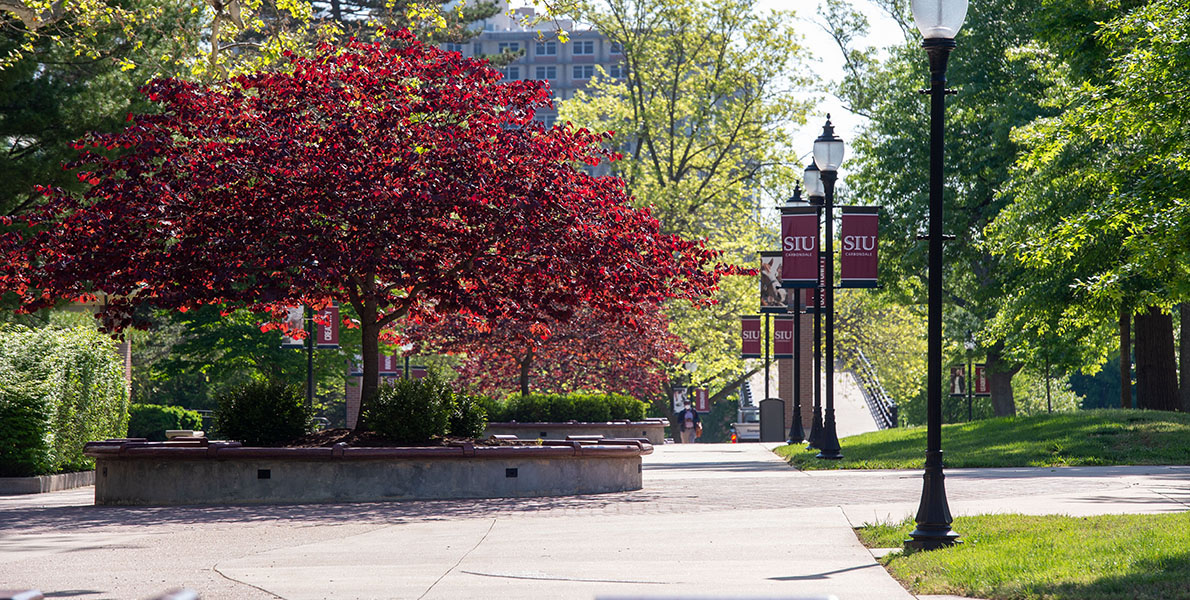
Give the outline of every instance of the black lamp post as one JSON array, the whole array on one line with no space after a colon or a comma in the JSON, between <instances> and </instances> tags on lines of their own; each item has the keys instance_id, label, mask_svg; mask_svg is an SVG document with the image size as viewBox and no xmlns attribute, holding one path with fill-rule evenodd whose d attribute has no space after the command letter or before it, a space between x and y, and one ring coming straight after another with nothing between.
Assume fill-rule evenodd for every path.
<instances>
[{"instance_id":1,"label":"black lamp post","mask_svg":"<svg viewBox=\"0 0 1190 600\"><path fill-rule=\"evenodd\" d=\"M816 286L814 293L814 327L813 396L811 429L807 438L807 449L815 449L819 447L823 429L823 419L821 397L821 372L822 368L821 341L821 308L820 301L822 297L821 288ZM809 203L817 207L817 218L820 223L822 216L822 207L824 203L824 195L820 172L812 160L805 168L803 180Z\"/></svg>"},{"instance_id":2,"label":"black lamp post","mask_svg":"<svg viewBox=\"0 0 1190 600\"><path fill-rule=\"evenodd\" d=\"M801 323L802 319L801 308L801 289L789 289L787 296L787 312L794 314L793 402L794 400L793 413L787 443L794 444L802 442L806 437L802 422L801 411L801 364L802 360L801 351ZM793 197L786 202L785 207L793 207L803 203L800 185L796 185Z\"/></svg>"},{"instance_id":3,"label":"black lamp post","mask_svg":"<svg viewBox=\"0 0 1190 600\"><path fill-rule=\"evenodd\" d=\"M952 518L945 494L941 440L942 394L942 283L943 249L943 194L944 116L946 88L946 71L949 55L956 46L954 38L965 20L968 0L912 0L912 10L916 24L924 38L922 45L928 54L931 77L929 94L931 98L929 211L928 321L927 444L922 494L916 519L917 526L905 543L907 550L931 550L959 543L959 535L951 529Z\"/></svg>"},{"instance_id":4,"label":"black lamp post","mask_svg":"<svg viewBox=\"0 0 1190 600\"><path fill-rule=\"evenodd\" d=\"M833 388L834 380L834 312L833 308L834 284L833 235L833 195L838 169L844 156L844 144L842 139L836 136L828 113L822 134L814 142L814 161L820 172L825 194L825 232L826 252L825 296L826 312L825 365L826 371L825 406L822 437L819 441L817 458L836 460L843 458L836 431Z\"/></svg>"}]
</instances>

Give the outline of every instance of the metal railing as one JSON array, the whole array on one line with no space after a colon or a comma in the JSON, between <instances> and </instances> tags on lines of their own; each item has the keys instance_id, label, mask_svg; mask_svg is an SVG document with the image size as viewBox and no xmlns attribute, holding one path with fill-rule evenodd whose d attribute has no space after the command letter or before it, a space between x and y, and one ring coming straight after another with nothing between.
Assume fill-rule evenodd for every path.
<instances>
[{"instance_id":1,"label":"metal railing","mask_svg":"<svg viewBox=\"0 0 1190 600\"><path fill-rule=\"evenodd\" d=\"M740 384L739 401L740 399L739 406L742 407L756 406L753 400L750 382L746 379Z\"/></svg>"},{"instance_id":2,"label":"metal railing","mask_svg":"<svg viewBox=\"0 0 1190 600\"><path fill-rule=\"evenodd\" d=\"M884 429L896 427L898 423L898 407L880 384L876 371L862 351L857 349L858 367L853 372L866 401L868 408L879 428Z\"/></svg>"}]
</instances>

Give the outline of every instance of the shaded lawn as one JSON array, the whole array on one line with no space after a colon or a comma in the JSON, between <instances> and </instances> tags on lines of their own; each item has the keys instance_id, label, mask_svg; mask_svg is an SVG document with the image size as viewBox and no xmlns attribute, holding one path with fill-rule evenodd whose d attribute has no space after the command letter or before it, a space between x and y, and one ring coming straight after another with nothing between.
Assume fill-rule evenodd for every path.
<instances>
[{"instance_id":1,"label":"shaded lawn","mask_svg":"<svg viewBox=\"0 0 1190 600\"><path fill-rule=\"evenodd\" d=\"M1120 465L1190 465L1190 415L1158 411L1108 409L1025 417L999 418L942 426L942 445L947 468L992 467ZM926 427L891 429L848 437L841 440L843 460L829 461L814 458L816 451L805 451L803 445L781 446L775 451L799 469L921 469L924 465Z\"/></svg>"},{"instance_id":2,"label":"shaded lawn","mask_svg":"<svg viewBox=\"0 0 1190 600\"><path fill-rule=\"evenodd\" d=\"M1154 515L1111 515L1090 517L995 515L956 518L952 528L962 536L963 544L940 550L910 554L892 553L881 560L894 577L914 594L950 594L994 600L1148 600L1190 598L1190 512ZM901 523L866 525L856 530L862 542L871 547L900 547L914 526L912 519Z\"/></svg>"}]
</instances>

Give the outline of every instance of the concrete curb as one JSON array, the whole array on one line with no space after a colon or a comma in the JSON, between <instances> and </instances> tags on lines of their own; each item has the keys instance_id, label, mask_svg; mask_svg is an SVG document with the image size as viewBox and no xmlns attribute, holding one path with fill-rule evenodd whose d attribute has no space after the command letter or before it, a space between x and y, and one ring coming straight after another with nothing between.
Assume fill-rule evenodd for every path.
<instances>
[{"instance_id":1,"label":"concrete curb","mask_svg":"<svg viewBox=\"0 0 1190 600\"><path fill-rule=\"evenodd\" d=\"M0 478L0 495L11 495L34 494L59 491L94 485L95 481L95 470L71 473L28 477L10 477Z\"/></svg>"}]
</instances>

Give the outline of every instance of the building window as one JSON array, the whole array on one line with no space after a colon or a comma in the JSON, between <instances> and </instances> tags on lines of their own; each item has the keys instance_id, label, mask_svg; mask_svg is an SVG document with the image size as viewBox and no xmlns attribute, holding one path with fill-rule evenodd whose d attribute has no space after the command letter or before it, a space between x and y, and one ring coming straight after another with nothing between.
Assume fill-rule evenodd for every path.
<instances>
[{"instance_id":1,"label":"building window","mask_svg":"<svg viewBox=\"0 0 1190 600\"><path fill-rule=\"evenodd\" d=\"M621 42L610 42L610 53L615 54L623 54L622 46Z\"/></svg>"},{"instance_id":2,"label":"building window","mask_svg":"<svg viewBox=\"0 0 1190 600\"><path fill-rule=\"evenodd\" d=\"M594 41L588 40L586 41L578 41L573 44L575 44L572 53L574 55L594 55Z\"/></svg>"},{"instance_id":3,"label":"building window","mask_svg":"<svg viewBox=\"0 0 1190 600\"><path fill-rule=\"evenodd\" d=\"M550 66L536 66L536 79L541 80L553 80L557 79L557 67L552 65Z\"/></svg>"},{"instance_id":4,"label":"building window","mask_svg":"<svg viewBox=\"0 0 1190 600\"><path fill-rule=\"evenodd\" d=\"M482 43L477 42L473 44L472 54L475 58L483 55L483 47Z\"/></svg>"},{"instance_id":5,"label":"building window","mask_svg":"<svg viewBox=\"0 0 1190 600\"><path fill-rule=\"evenodd\" d=\"M610 77L618 79L627 78L627 69L621 64L612 64L608 70L608 73Z\"/></svg>"},{"instance_id":6,"label":"building window","mask_svg":"<svg viewBox=\"0 0 1190 600\"><path fill-rule=\"evenodd\" d=\"M458 43L444 43L444 50L451 52L457 52L462 53L465 45Z\"/></svg>"},{"instance_id":7,"label":"building window","mask_svg":"<svg viewBox=\"0 0 1190 600\"><path fill-rule=\"evenodd\" d=\"M519 66L508 66L501 69L501 71L506 79L511 80L520 80L520 73Z\"/></svg>"},{"instance_id":8,"label":"building window","mask_svg":"<svg viewBox=\"0 0 1190 600\"><path fill-rule=\"evenodd\" d=\"M554 41L536 42L536 56L557 56L557 42Z\"/></svg>"},{"instance_id":9,"label":"building window","mask_svg":"<svg viewBox=\"0 0 1190 600\"><path fill-rule=\"evenodd\" d=\"M572 69L572 79L589 79L594 76L594 65L574 65Z\"/></svg>"},{"instance_id":10,"label":"building window","mask_svg":"<svg viewBox=\"0 0 1190 600\"><path fill-rule=\"evenodd\" d=\"M520 42L498 42L498 53L510 52L514 53L519 52L520 48Z\"/></svg>"},{"instance_id":11,"label":"building window","mask_svg":"<svg viewBox=\"0 0 1190 600\"><path fill-rule=\"evenodd\" d=\"M546 128L552 128L555 124L558 116L551 114L541 115L541 120Z\"/></svg>"}]
</instances>

